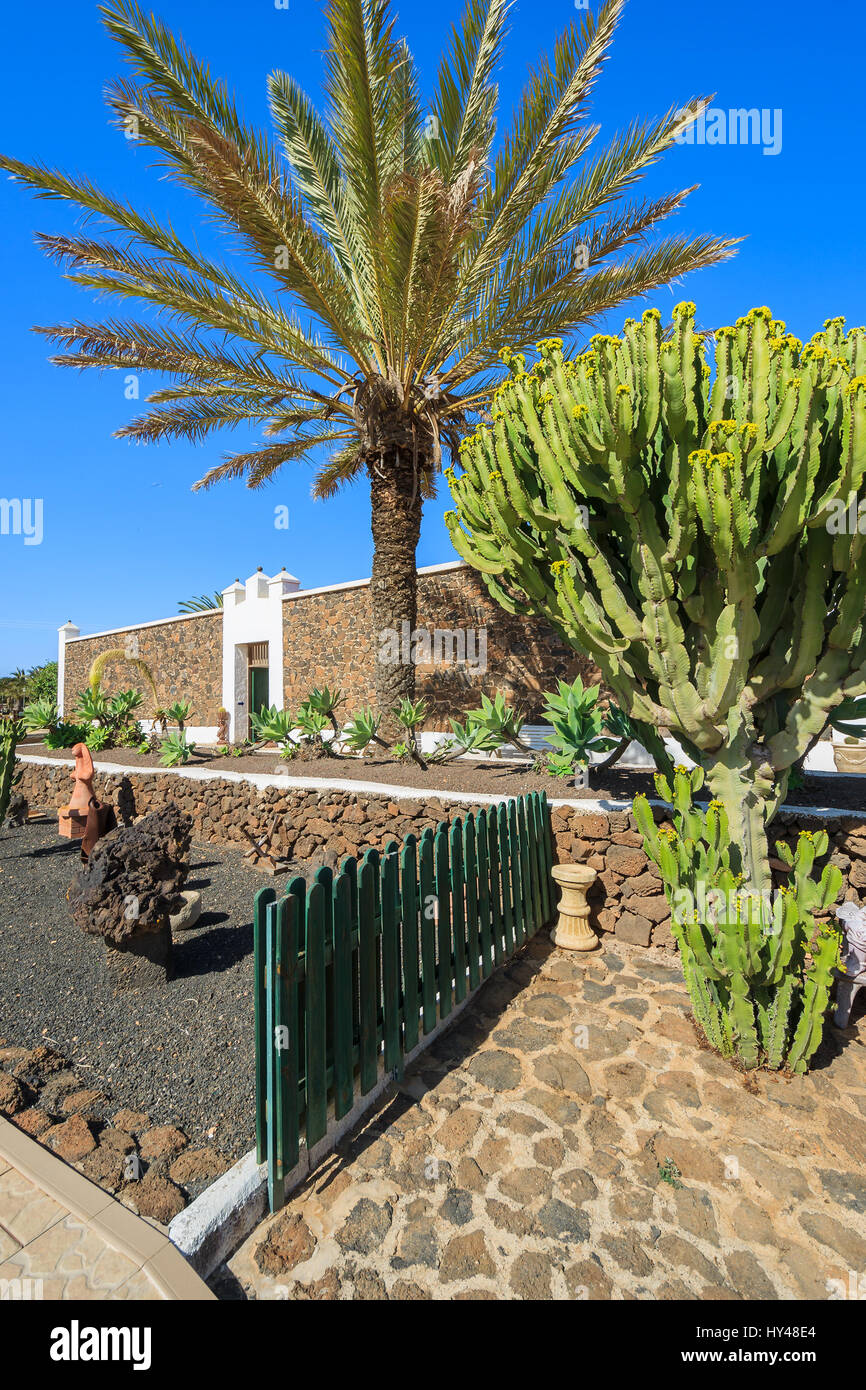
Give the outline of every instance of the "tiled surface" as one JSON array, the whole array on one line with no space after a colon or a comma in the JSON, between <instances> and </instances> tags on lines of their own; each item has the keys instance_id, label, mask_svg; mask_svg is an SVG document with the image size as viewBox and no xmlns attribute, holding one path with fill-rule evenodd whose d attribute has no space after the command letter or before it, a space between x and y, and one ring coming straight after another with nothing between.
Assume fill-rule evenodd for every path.
<instances>
[{"instance_id":1,"label":"tiled surface","mask_svg":"<svg viewBox=\"0 0 866 1390\"><path fill-rule=\"evenodd\" d=\"M25 1245L34 1240L64 1216L64 1208L15 1170L10 1169L0 1177L0 1228L13 1237L19 1245Z\"/></svg>"},{"instance_id":2,"label":"tiled surface","mask_svg":"<svg viewBox=\"0 0 866 1390\"><path fill-rule=\"evenodd\" d=\"M47 1300L110 1300L209 1299L213 1296L160 1229L133 1214L46 1149L0 1117L0 1285L9 1280L41 1281L41 1297Z\"/></svg>"}]
</instances>

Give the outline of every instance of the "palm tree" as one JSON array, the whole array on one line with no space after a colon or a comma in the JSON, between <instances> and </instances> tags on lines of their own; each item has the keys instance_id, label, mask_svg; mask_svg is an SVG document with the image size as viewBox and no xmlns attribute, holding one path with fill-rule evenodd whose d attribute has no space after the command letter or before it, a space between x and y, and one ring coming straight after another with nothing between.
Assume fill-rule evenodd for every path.
<instances>
[{"instance_id":1,"label":"palm tree","mask_svg":"<svg viewBox=\"0 0 866 1390\"><path fill-rule=\"evenodd\" d=\"M40 245L79 285L158 308L157 322L113 318L38 328L63 351L52 360L66 366L160 371L170 380L148 398L152 408L116 433L144 443L179 437L198 442L222 427L262 427L256 446L226 455L195 487L240 477L257 489L286 463L319 455L313 494L325 499L350 480L364 476L370 485L373 543L371 612L373 636L416 619L415 557L424 498L433 497L442 460L483 413L502 371L500 348L520 349L551 333L570 337L615 307L733 254L733 240L669 235L647 246L646 235L681 206L692 188L623 205L623 197L708 103L698 99L647 122L634 122L592 159L588 153L600 127L588 123L587 102L610 46L626 0L610 0L565 31L529 79L507 134L497 141L495 75L502 49L508 0L470 0L441 63L429 112L422 108L418 71L386 0L327 0L326 113L321 116L291 76L275 71L268 82L277 143L245 124L227 90L166 27L130 0L112 0L100 10L136 75L109 86L107 100L118 126L158 152L157 162L232 236L232 264L211 259L154 216L100 191L88 180L2 156L0 165L42 197L65 199L103 218L121 237L39 235ZM376 663L376 691L380 710L413 693L414 667ZM241 252L248 258L252 275L235 270Z\"/></svg>"}]
</instances>

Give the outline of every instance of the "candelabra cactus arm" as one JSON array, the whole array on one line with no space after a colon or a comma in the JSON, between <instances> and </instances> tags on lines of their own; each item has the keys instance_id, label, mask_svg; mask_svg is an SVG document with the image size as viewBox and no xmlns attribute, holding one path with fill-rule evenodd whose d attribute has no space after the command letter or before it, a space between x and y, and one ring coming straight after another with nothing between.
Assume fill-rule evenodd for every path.
<instances>
[{"instance_id":1,"label":"candelabra cactus arm","mask_svg":"<svg viewBox=\"0 0 866 1390\"><path fill-rule=\"evenodd\" d=\"M5 719L0 722L0 828L3 824L8 810L13 788L21 781L21 772L16 772L15 767L17 746L21 743L25 735L25 728L23 722L16 719Z\"/></svg>"},{"instance_id":2,"label":"candelabra cactus arm","mask_svg":"<svg viewBox=\"0 0 866 1390\"><path fill-rule=\"evenodd\" d=\"M838 957L839 939L833 929L816 925L814 913L826 911L842 890L841 871L828 862L817 879L814 865L829 852L827 832L802 832L793 851L783 840L777 844L778 855L790 870L790 884L774 892L760 892L742 876L740 847L734 842L725 805L713 800L705 811L694 805L693 795L703 787L701 769L676 769L672 783L660 774L656 779L659 794L671 804L674 828L658 827L646 796L635 797L633 809L648 857L659 867L672 913L672 931L678 945L696 1021L712 1046L749 1069L761 1064L777 1069L785 1065L803 1071L821 1040L824 1013Z\"/></svg>"},{"instance_id":3,"label":"candelabra cactus arm","mask_svg":"<svg viewBox=\"0 0 866 1390\"><path fill-rule=\"evenodd\" d=\"M811 960L806 970L802 990L801 1012L788 1056L788 1065L795 1071L804 1073L807 1069L809 1060L819 1046L823 1031L824 1017L829 1001L830 990L840 961L842 939L840 934L829 925L821 928L809 944Z\"/></svg>"},{"instance_id":4,"label":"candelabra cactus arm","mask_svg":"<svg viewBox=\"0 0 866 1390\"><path fill-rule=\"evenodd\" d=\"M843 699L866 689L866 537L832 524L866 476L866 332L830 319L805 347L764 307L715 333L715 374L705 359L707 339L696 331L694 304L675 308L672 335L663 342L657 310L627 322L620 338L597 334L587 351L567 360L557 339L546 340L531 371L519 356L493 404L493 420L461 445L462 474L449 473L456 508L447 520L457 551L481 572L492 594L511 610L544 615L576 647L594 658L626 715L674 734L707 770L713 796L724 801L744 859L759 889L768 886L766 855L759 851L769 813L785 794L786 777Z\"/></svg>"}]
</instances>

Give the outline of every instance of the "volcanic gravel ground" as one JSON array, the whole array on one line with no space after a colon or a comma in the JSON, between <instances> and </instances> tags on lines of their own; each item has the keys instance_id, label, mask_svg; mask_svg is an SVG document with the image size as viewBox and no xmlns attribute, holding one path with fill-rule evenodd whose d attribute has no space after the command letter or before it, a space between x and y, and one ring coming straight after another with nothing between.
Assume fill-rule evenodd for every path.
<instances>
[{"instance_id":1,"label":"volcanic gravel ground","mask_svg":"<svg viewBox=\"0 0 866 1390\"><path fill-rule=\"evenodd\" d=\"M162 988L145 993L114 995L105 977L103 942L75 927L64 895L79 865L78 845L58 838L55 822L0 831L0 1037L12 1045L30 1047L47 1042L67 1057L86 1085L105 1090L117 1106L146 1111L154 1124L177 1124L195 1144L209 1144L235 1159L251 1147L255 1128L252 968L252 910L255 893L272 880L244 865L239 851L212 845L193 845L187 886L203 892L202 915L196 928L177 937L174 948L175 978Z\"/></svg>"}]
</instances>

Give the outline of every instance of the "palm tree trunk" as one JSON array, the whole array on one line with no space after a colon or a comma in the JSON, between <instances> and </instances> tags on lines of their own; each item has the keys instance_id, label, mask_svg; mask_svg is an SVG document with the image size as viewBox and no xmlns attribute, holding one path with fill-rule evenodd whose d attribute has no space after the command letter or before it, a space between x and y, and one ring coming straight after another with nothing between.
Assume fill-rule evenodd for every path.
<instances>
[{"instance_id":1,"label":"palm tree trunk","mask_svg":"<svg viewBox=\"0 0 866 1390\"><path fill-rule=\"evenodd\" d=\"M395 450L382 460L367 465L371 489L371 508L374 549L370 592L376 704L390 733L395 730L389 714L403 697L413 699L415 690L415 666L411 659L411 635L415 628L417 612L416 551L420 533L422 505L420 486L421 458L415 460L408 450Z\"/></svg>"}]
</instances>

